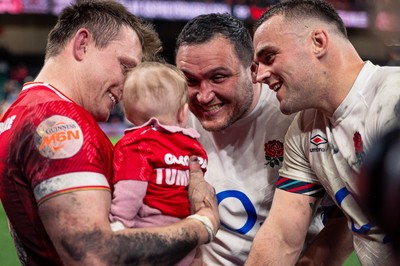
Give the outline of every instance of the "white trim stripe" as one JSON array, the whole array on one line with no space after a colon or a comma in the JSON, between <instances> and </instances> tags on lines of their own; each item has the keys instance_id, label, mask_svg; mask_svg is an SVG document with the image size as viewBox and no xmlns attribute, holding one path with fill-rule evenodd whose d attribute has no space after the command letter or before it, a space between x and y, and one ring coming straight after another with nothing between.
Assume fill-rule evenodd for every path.
<instances>
[{"instance_id":1,"label":"white trim stripe","mask_svg":"<svg viewBox=\"0 0 400 266\"><path fill-rule=\"evenodd\" d=\"M37 82L31 82L33 83L28 83L23 86L22 90L27 90L33 87L40 86L44 86L50 89L55 93L61 98L64 100L71 102L71 100L65 96L56 89L49 84L45 83Z\"/></svg>"},{"instance_id":2,"label":"white trim stripe","mask_svg":"<svg viewBox=\"0 0 400 266\"><path fill-rule=\"evenodd\" d=\"M47 199L60 194L68 193L73 191L84 190L110 190L110 187L105 176L103 174L92 172L73 172L75 173L66 174L53 177L38 184L34 189L34 193L36 201L40 204Z\"/></svg>"}]
</instances>

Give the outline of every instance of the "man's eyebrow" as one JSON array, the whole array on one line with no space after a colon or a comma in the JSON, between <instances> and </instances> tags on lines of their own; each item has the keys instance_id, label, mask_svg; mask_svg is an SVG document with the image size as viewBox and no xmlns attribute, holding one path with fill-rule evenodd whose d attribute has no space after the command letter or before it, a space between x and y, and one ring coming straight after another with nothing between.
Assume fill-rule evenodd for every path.
<instances>
[{"instance_id":1,"label":"man's eyebrow","mask_svg":"<svg viewBox=\"0 0 400 266\"><path fill-rule=\"evenodd\" d=\"M123 57L121 58L120 59L120 63L131 69L136 67L140 62L139 63L136 59L132 58Z\"/></svg>"},{"instance_id":2,"label":"man's eyebrow","mask_svg":"<svg viewBox=\"0 0 400 266\"><path fill-rule=\"evenodd\" d=\"M196 76L194 74L189 71L184 69L180 69L183 73L185 75L192 76Z\"/></svg>"},{"instance_id":3,"label":"man's eyebrow","mask_svg":"<svg viewBox=\"0 0 400 266\"><path fill-rule=\"evenodd\" d=\"M215 68L214 68L208 71L208 73L210 73L220 71L227 71L231 70L225 67L220 66Z\"/></svg>"},{"instance_id":4,"label":"man's eyebrow","mask_svg":"<svg viewBox=\"0 0 400 266\"><path fill-rule=\"evenodd\" d=\"M210 69L204 73L202 73L203 76L207 76L208 75L213 74L219 71L225 71L233 72L228 68L220 66L218 66L218 67ZM181 69L182 72L186 75L194 77L196 77L199 75L194 74L191 72L185 69Z\"/></svg>"},{"instance_id":5,"label":"man's eyebrow","mask_svg":"<svg viewBox=\"0 0 400 266\"><path fill-rule=\"evenodd\" d=\"M265 46L263 47L259 50L256 52L256 57L259 57L269 49L267 48L269 47Z\"/></svg>"}]
</instances>

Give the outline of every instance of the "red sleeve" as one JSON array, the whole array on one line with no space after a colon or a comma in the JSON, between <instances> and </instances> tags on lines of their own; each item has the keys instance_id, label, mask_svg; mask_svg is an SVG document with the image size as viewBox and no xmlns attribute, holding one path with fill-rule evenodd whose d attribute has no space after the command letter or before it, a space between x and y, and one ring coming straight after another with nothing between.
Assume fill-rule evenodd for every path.
<instances>
[{"instance_id":1,"label":"red sleeve","mask_svg":"<svg viewBox=\"0 0 400 266\"><path fill-rule=\"evenodd\" d=\"M48 198L58 194L79 189L109 189L109 183L112 172L112 144L99 127L91 115L85 110L74 103L60 100L37 104L20 108L16 108L15 112L18 120L17 127L13 132L12 141L17 142L15 155L14 161L24 166L23 170L24 174L29 180L31 186L34 190L35 198L39 203ZM18 109L30 111L28 112L18 112Z\"/></svg>"}]
</instances>

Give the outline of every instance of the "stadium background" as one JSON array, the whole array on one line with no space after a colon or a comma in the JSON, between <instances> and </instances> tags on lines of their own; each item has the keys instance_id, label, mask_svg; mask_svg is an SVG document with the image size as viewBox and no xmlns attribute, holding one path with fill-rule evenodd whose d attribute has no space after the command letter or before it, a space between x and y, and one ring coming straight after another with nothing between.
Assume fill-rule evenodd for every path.
<instances>
[{"instance_id":1,"label":"stadium background","mask_svg":"<svg viewBox=\"0 0 400 266\"><path fill-rule=\"evenodd\" d=\"M13 101L20 91L22 83L30 80L37 75L43 63L47 34L56 22L56 17L62 8L75 0L0 0L0 116ZM337 8L346 25L350 39L364 60L370 60L374 63L382 65L400 65L400 1L396 0L329 0ZM168 0L161 1L151 0L117 0L124 4L131 12L152 22L160 35L164 48L164 56L168 62L173 63L175 40L180 31L188 20L199 14L214 12L228 12L244 21L250 30L255 20L271 5L280 1L276 0ZM19 265L16 254L8 231L6 218L3 210L0 205L0 265L5 266ZM100 124L103 129L114 143L123 134L123 130L128 126L118 105L107 123ZM354 253L347 261L345 265L350 266L360 265Z\"/></svg>"}]
</instances>

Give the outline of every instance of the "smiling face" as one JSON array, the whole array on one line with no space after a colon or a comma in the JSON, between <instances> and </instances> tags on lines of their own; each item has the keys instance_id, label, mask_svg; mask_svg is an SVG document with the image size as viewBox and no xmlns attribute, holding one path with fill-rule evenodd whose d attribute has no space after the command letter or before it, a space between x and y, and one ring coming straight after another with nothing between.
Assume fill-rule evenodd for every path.
<instances>
[{"instance_id":1,"label":"smiling face","mask_svg":"<svg viewBox=\"0 0 400 266\"><path fill-rule=\"evenodd\" d=\"M268 84L270 88L276 92L276 96L280 102L280 108L282 113L289 114L309 108L315 107L320 99L321 95L318 89L319 85L319 78L317 72L317 60L313 53L313 47L308 28L286 20L280 15L275 15L261 25L256 31L254 35L254 42L255 54L254 61L258 64L257 77L257 81Z\"/></svg>"},{"instance_id":2,"label":"smiling face","mask_svg":"<svg viewBox=\"0 0 400 266\"><path fill-rule=\"evenodd\" d=\"M126 78L127 70L134 67L142 61L142 49L139 38L133 29L123 26L120 32L117 36L107 47L99 49L92 44L87 51L88 55L84 67L85 78L80 90L80 99L81 105L91 113L97 121L104 121L108 119L111 111L117 103L121 100L122 96L124 83Z\"/></svg>"},{"instance_id":3,"label":"smiling face","mask_svg":"<svg viewBox=\"0 0 400 266\"><path fill-rule=\"evenodd\" d=\"M188 81L189 101L189 106L191 111L199 120L205 129L211 131L219 131L224 129L231 125L246 114L250 112L254 97L253 85L251 79L251 72L250 67L245 68L242 64L237 55L233 46L229 40L219 35L207 42L200 44L183 45L179 47L176 57L176 64L184 73Z\"/></svg>"}]
</instances>

